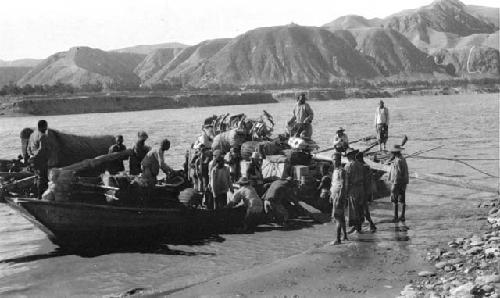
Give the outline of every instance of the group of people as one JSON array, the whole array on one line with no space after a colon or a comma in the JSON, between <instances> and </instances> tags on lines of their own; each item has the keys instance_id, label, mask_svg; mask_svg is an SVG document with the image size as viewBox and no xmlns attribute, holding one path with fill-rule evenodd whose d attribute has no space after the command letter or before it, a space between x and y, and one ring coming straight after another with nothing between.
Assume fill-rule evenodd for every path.
<instances>
[{"instance_id":1,"label":"group of people","mask_svg":"<svg viewBox=\"0 0 500 298\"><path fill-rule=\"evenodd\" d=\"M193 146L195 156L186 159L185 168L191 168L195 190L204 194L204 203L207 209L218 209L228 206L244 205L247 209L245 229L253 229L261 220L264 213L271 213L279 223L286 224L291 206L298 206L295 183L291 177L277 180L265 186L262 171L262 156L257 152L253 152L245 173L242 178L240 166L241 156L237 148L232 148L226 153L219 150L211 151L213 136L210 125L206 124L202 128L202 133ZM367 219L372 232L376 231L376 227L371 218L368 205L372 198L372 174L369 166L365 164L362 152L349 147L349 140L344 128L340 127L336 132L333 142L333 174L322 180L319 188L321 197L330 197L330 202L333 206L332 215L337 225L337 238L335 243L341 243L341 235L347 241L349 233L362 232L361 225ZM156 149L146 145L148 134L144 131L139 131L134 145L129 156L129 173L138 177L138 184L148 189L155 187L160 170L169 175L173 171L165 162L164 153L170 149L170 140L164 139ZM47 188L48 178L48 163L50 148L47 138L48 122L40 119L37 130L30 135L27 150L29 161L35 171L37 177L38 195L39 199ZM394 204L394 221L405 221L406 206L405 201L405 192L408 181L408 168L405 160L401 154L402 147L396 146L390 150L393 156L389 178L391 185L391 200ZM308 139L312 136L312 122L314 114L306 99L305 93L300 95L293 111L293 115L288 124L297 126L296 133ZM385 148L388 135L389 112L381 100L375 114L375 125L381 150ZM114 143L109 149L109 153L118 153L126 150L123 135L117 135ZM108 164L109 174L116 174L125 170L123 160L116 160ZM342 153L349 159L345 166L341 165ZM402 207L401 215L398 215L400 203ZM235 190L233 184L239 185L239 189ZM232 193L232 198L228 200L228 193ZM347 223L344 215L347 209ZM349 225L350 231L345 230Z\"/></svg>"},{"instance_id":2,"label":"group of people","mask_svg":"<svg viewBox=\"0 0 500 298\"><path fill-rule=\"evenodd\" d=\"M376 232L376 227L371 218L369 207L369 202L372 200L371 171L370 167L365 163L363 157L364 153L358 150L348 148L345 152L348 161L343 168L340 162L340 158L334 158L334 170L332 175L331 190L331 200L333 204L332 216L336 223L336 239L333 244L340 244L342 234L344 240L348 240L348 234L355 232L362 233L361 226L364 220L368 221L372 232ZM391 167L389 173L389 181L391 185L391 201L394 205L394 213L393 222L405 221L406 204L405 197L406 186L409 182L408 166L401 152L404 149L398 145L394 145L390 151L392 155L391 160ZM401 215L398 214L398 209L400 203L402 206ZM348 232L346 226L352 227ZM345 214L347 209L347 225Z\"/></svg>"},{"instance_id":3,"label":"group of people","mask_svg":"<svg viewBox=\"0 0 500 298\"><path fill-rule=\"evenodd\" d=\"M170 149L170 141L167 139L163 139L159 147L153 148L145 144L149 134L141 130L138 134L138 138L131 151L129 158L129 174L138 176L137 183L146 188L151 188L155 186L160 169L168 175L173 171L165 162L164 157L164 153ZM51 151L50 145L48 139L48 122L45 120L40 120L37 125L37 129L30 134L26 153L25 162L30 165L36 175L37 191L37 196L40 200L43 194L48 188L49 159ZM125 171L123 160L115 160L108 164L107 169L110 174L115 174ZM115 136L115 143L109 149L109 153L117 153L125 151L124 139L122 135Z\"/></svg>"}]
</instances>

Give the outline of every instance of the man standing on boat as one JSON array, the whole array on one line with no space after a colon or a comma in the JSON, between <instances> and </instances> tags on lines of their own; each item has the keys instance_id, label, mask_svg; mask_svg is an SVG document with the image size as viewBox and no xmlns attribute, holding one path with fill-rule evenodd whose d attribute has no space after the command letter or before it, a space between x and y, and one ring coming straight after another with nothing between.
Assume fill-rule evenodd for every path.
<instances>
[{"instance_id":1,"label":"man standing on boat","mask_svg":"<svg viewBox=\"0 0 500 298\"><path fill-rule=\"evenodd\" d=\"M141 163L143 159L146 155L151 149L149 146L145 145L145 142L148 138L148 134L144 131L139 131L138 134L138 139L136 143L133 148L133 151L129 159L129 163L130 173L132 175L139 175L141 172Z\"/></svg>"},{"instance_id":2,"label":"man standing on boat","mask_svg":"<svg viewBox=\"0 0 500 298\"><path fill-rule=\"evenodd\" d=\"M386 150L386 144L388 137L389 114L388 108L384 106L384 101L380 100L379 105L376 110L375 117L375 127L379 144L379 151Z\"/></svg>"},{"instance_id":3,"label":"man standing on boat","mask_svg":"<svg viewBox=\"0 0 500 298\"><path fill-rule=\"evenodd\" d=\"M108 153L110 153L108 154L121 152L126 150L126 146L123 144L124 140L122 135L117 135L115 138L115 144L110 147ZM113 175L114 175L125 170L123 163L123 160L116 160L111 162L110 162L108 166L108 172Z\"/></svg>"},{"instance_id":4,"label":"man standing on boat","mask_svg":"<svg viewBox=\"0 0 500 298\"><path fill-rule=\"evenodd\" d=\"M300 136L302 132L305 132L305 137L310 139L313 133L312 127L312 123L314 115L313 111L309 105L306 101L306 96L304 92L297 98L297 104L293 110L293 114L292 118L288 122L289 126L295 125L298 129L295 134L295 136Z\"/></svg>"},{"instance_id":5,"label":"man standing on boat","mask_svg":"<svg viewBox=\"0 0 500 298\"><path fill-rule=\"evenodd\" d=\"M406 187L409 182L409 178L408 167L405 159L400 152L404 149L398 145L394 145L391 150L392 156L393 154L391 168L389 172L389 180L391 183L391 200L394 205L394 216L393 220L395 223L398 222L398 203L401 203L402 207L401 216L399 217L399 221L405 222L405 213L406 209L405 196Z\"/></svg>"},{"instance_id":6,"label":"man standing on boat","mask_svg":"<svg viewBox=\"0 0 500 298\"><path fill-rule=\"evenodd\" d=\"M348 148L345 153L347 157L348 161L345 166L346 178L346 189L348 205L348 224L351 228L348 233L352 233L356 231L361 234L361 206L364 186L363 181L363 167L355 158L358 151L351 148Z\"/></svg>"},{"instance_id":7,"label":"man standing on boat","mask_svg":"<svg viewBox=\"0 0 500 298\"><path fill-rule=\"evenodd\" d=\"M348 137L345 133L345 129L341 127L339 127L334 138L333 142L334 152L338 154L334 154L334 158L338 159L340 162L341 158L341 153L346 151L349 147Z\"/></svg>"},{"instance_id":8,"label":"man standing on boat","mask_svg":"<svg viewBox=\"0 0 500 298\"><path fill-rule=\"evenodd\" d=\"M48 123L44 120L39 120L38 123L38 128L31 135L29 139L28 148L28 153L30 156L29 160L35 172L36 178L37 176L38 199L41 199L42 195L48 187L48 164L50 151L47 132L48 128Z\"/></svg>"},{"instance_id":9,"label":"man standing on boat","mask_svg":"<svg viewBox=\"0 0 500 298\"><path fill-rule=\"evenodd\" d=\"M150 150L142 160L141 164L142 168L142 174L141 178L147 188L152 188L156 185L157 179L160 169L168 176L173 170L165 163L164 158L164 153L169 150L170 146L170 142L168 139L164 139L161 143L160 147Z\"/></svg>"}]
</instances>

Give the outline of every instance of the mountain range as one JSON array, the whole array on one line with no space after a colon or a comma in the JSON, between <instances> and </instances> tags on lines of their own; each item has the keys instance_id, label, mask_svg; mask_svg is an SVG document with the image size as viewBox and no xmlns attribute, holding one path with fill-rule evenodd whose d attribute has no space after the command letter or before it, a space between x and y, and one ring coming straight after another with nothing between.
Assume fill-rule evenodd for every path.
<instances>
[{"instance_id":1,"label":"mountain range","mask_svg":"<svg viewBox=\"0 0 500 298\"><path fill-rule=\"evenodd\" d=\"M254 29L233 38L208 40L192 46L175 43L136 46L109 51L84 47L75 47L65 52L57 53L42 61L31 61L31 65L0 61L0 85L7 82L5 73L9 73L10 80L21 86L25 85L65 83L79 87L91 84L101 84L106 88L137 88L141 86L188 86L200 88L215 86L266 86L283 87L297 85L326 85L344 80L441 79L482 75L500 77L499 38L499 8L466 5L457 0L437 0L430 4L416 9L406 10L384 18L367 19L361 16L351 15L340 17L320 27L305 27L294 24ZM14 71L16 64L24 68Z\"/></svg>"}]
</instances>

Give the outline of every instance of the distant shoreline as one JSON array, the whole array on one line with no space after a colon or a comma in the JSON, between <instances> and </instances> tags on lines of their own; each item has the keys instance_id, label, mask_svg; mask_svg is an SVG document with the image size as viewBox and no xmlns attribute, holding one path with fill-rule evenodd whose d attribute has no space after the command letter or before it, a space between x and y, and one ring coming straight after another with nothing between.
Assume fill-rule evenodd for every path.
<instances>
[{"instance_id":1,"label":"distant shoreline","mask_svg":"<svg viewBox=\"0 0 500 298\"><path fill-rule=\"evenodd\" d=\"M258 92L226 92L224 93L209 93L175 94L171 95L163 94L113 94L105 95L101 94L79 95L51 97L25 97L11 98L0 105L0 116L20 116L31 115L35 116L56 115L82 114L91 113L105 113L135 111L166 109L177 109L193 107L199 107L229 105L238 105L270 103L277 103L270 93Z\"/></svg>"},{"instance_id":2,"label":"distant shoreline","mask_svg":"<svg viewBox=\"0 0 500 298\"><path fill-rule=\"evenodd\" d=\"M297 95L304 92L310 100L316 101L331 100L339 100L355 98L386 98L412 96L421 96L467 94L498 93L500 89L498 84L490 85L479 85L475 84L458 87L440 87L376 88L324 88L273 90L258 92L254 91L236 92L226 91L170 93L141 93L127 92L108 94L80 94L65 96L33 96L3 97L0 106L0 117L33 116L64 115L94 113L106 113L165 109L179 109L193 107L200 107L230 105L246 105L270 103L276 103L281 101L294 100Z\"/></svg>"}]
</instances>

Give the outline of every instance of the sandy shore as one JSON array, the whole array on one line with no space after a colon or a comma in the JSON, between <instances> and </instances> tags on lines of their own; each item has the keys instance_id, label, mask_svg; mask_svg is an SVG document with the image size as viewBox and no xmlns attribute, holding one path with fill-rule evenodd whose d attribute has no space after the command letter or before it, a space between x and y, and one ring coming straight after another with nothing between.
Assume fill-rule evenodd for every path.
<instances>
[{"instance_id":1,"label":"sandy shore","mask_svg":"<svg viewBox=\"0 0 500 298\"><path fill-rule=\"evenodd\" d=\"M423 270L432 270L433 265L426 260L428 251L456 236L466 236L485 228L485 222L481 220L487 213L487 209L476 208L479 203L496 198L494 194L466 192L460 191L463 195L458 197L442 197L436 200L417 190L423 185L417 182L409 189L411 201L406 224L398 224L388 223L391 216L391 205L387 197L372 204L374 219L378 226L378 232L351 236L350 240L337 247L328 243L319 244L305 252L276 262L227 275L186 288L155 293L154 296L173 295L177 297L218 296L244 297L249 296L302 297L397 297L405 285L421 278L417 274ZM456 189L445 186L437 186L445 192L456 192ZM329 224L331 228L333 241L333 225Z\"/></svg>"}]
</instances>

